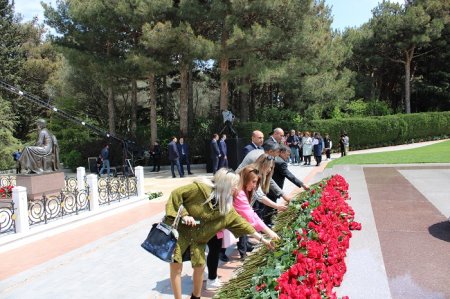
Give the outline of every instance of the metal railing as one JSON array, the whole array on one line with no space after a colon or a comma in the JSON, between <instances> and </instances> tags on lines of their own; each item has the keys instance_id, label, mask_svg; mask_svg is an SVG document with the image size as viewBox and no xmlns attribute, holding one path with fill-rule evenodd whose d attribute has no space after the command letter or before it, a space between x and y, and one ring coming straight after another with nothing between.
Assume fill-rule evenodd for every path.
<instances>
[{"instance_id":1,"label":"metal railing","mask_svg":"<svg viewBox=\"0 0 450 299\"><path fill-rule=\"evenodd\" d=\"M14 206L14 202L11 200L7 200L4 199L0 200L0 234L5 234L14 233L16 232L15 217L16 216L14 212L15 211Z\"/></svg>"},{"instance_id":2,"label":"metal railing","mask_svg":"<svg viewBox=\"0 0 450 299\"><path fill-rule=\"evenodd\" d=\"M8 191L7 193L7 187L16 185L16 177L8 175L2 175L0 178L0 223L0 234L7 234L16 232L15 218L16 218L14 204L12 200L12 194Z\"/></svg>"},{"instance_id":3,"label":"metal railing","mask_svg":"<svg viewBox=\"0 0 450 299\"><path fill-rule=\"evenodd\" d=\"M29 227L41 224L45 224L70 215L75 215L97 209L98 205L107 205L137 196L138 194L138 177L132 176L97 178L98 190L91 190L90 182L84 175L84 182L77 181L77 178L65 178L65 186L59 193L51 195L44 194L33 200L28 199L25 208L25 216L18 210L20 206L14 203L11 192L4 193L7 198L0 198L0 236L16 233L20 233L24 228L21 224L24 220L26 224L25 230L29 229ZM2 175L0 178L0 187L6 190L7 186L16 186L16 176ZM26 200L26 190L23 188L13 195ZM23 219L19 215L23 215Z\"/></svg>"},{"instance_id":4,"label":"metal railing","mask_svg":"<svg viewBox=\"0 0 450 299\"><path fill-rule=\"evenodd\" d=\"M1 187L12 186L10 185L15 186L16 184L16 176L13 176L4 175L0 176L0 189Z\"/></svg>"},{"instance_id":5,"label":"metal railing","mask_svg":"<svg viewBox=\"0 0 450 299\"><path fill-rule=\"evenodd\" d=\"M30 226L42 223L47 223L52 220L65 217L73 214L78 215L81 211L90 211L89 192L89 186L85 185L85 189L81 190L78 190L77 185L77 180L74 178L70 178L65 180L65 188L57 195L48 196L44 195L40 198L33 200L29 200L28 205L29 222Z\"/></svg>"},{"instance_id":6,"label":"metal railing","mask_svg":"<svg viewBox=\"0 0 450 299\"><path fill-rule=\"evenodd\" d=\"M136 177L128 177L125 176L121 177L111 177L99 178L98 182L99 204L102 205L109 204L112 202L130 198L132 196L137 196L137 181Z\"/></svg>"}]
</instances>

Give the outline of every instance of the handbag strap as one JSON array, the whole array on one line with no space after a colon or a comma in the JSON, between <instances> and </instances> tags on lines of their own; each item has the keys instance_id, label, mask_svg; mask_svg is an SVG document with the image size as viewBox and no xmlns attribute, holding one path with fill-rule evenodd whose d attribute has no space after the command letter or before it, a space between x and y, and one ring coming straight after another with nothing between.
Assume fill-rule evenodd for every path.
<instances>
[{"instance_id":1,"label":"handbag strap","mask_svg":"<svg viewBox=\"0 0 450 299\"><path fill-rule=\"evenodd\" d=\"M177 215L172 225L172 228L177 229L178 227L179 222L181 218L181 215L184 209L184 206L182 205L181 204L178 210Z\"/></svg>"}]
</instances>

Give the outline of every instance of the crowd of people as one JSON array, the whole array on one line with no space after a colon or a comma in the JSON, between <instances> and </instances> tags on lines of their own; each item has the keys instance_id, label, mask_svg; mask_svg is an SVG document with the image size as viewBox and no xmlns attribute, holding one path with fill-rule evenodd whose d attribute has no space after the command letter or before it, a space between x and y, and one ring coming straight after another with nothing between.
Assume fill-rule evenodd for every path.
<instances>
[{"instance_id":1,"label":"crowd of people","mask_svg":"<svg viewBox=\"0 0 450 299\"><path fill-rule=\"evenodd\" d=\"M166 220L169 224L174 220L179 207L183 204L182 224L179 228L179 238L173 261L170 265L170 279L175 298L182 298L181 281L182 262L190 260L194 269L192 299L200 298L204 269L206 265L208 272L206 290L217 290L222 284L217 275L219 260L229 261L225 250L227 245L224 241L229 234L238 237L237 248L242 261L259 241L272 250L275 241L280 238L272 229L274 216L277 212L286 210L289 203L297 193L288 194L283 191L284 181L288 179L299 188L297 192L311 188L289 170L288 165L311 165L311 156L313 156L317 167L321 163L323 153L329 161L333 144L328 133L323 137L318 133L290 131L288 137L281 128L276 128L265 142L263 133L258 130L252 132L251 142L242 148L242 160L235 170L228 169L226 134L213 134L210 143L209 154L213 175L213 179L197 181L174 190L168 200L166 207ZM187 149L179 148L184 144L181 139L177 146L177 138L173 137L168 147L172 176L176 177L174 171L176 165L180 177L184 176L183 163L190 172L189 158ZM339 143L342 148L342 156L348 153L349 138L344 132Z\"/></svg>"},{"instance_id":2,"label":"crowd of people","mask_svg":"<svg viewBox=\"0 0 450 299\"><path fill-rule=\"evenodd\" d=\"M269 248L274 248L274 242L280 238L272 229L274 216L279 212L286 210L295 193L288 194L283 191L284 181L288 179L302 191L311 188L290 171L288 166L310 166L313 155L316 167L321 165L323 155L330 161L333 143L329 135L316 132L290 130L287 135L282 128L275 128L270 136L264 141L264 135L259 129L252 132L251 141L242 148L242 160L235 170L229 169L227 138L227 134L213 134L209 146L209 157L213 178L200 180L175 189L170 196L166 206L166 221L170 224L174 220L180 206L183 205L182 223L179 227L179 239L174 255L174 261L170 265L170 274L171 284L175 298L182 298L181 281L182 266L184 261L191 261L193 268L193 287L191 299L200 298L204 270L207 266L206 290L217 290L222 284L217 274L219 261L228 262L229 258L226 254L226 247L231 245L226 240L237 239L236 244L241 260L246 259L247 253L254 250L256 243L260 242ZM172 136L167 147L168 158L173 178L192 174L191 167L189 146L183 137ZM160 172L162 150L158 139L149 150L149 154L153 159L153 172ZM109 172L109 148L106 144L99 156L99 173ZM339 141L341 156L347 155L349 148L349 138L344 131Z\"/></svg>"},{"instance_id":3,"label":"crowd of people","mask_svg":"<svg viewBox=\"0 0 450 299\"><path fill-rule=\"evenodd\" d=\"M297 193L286 194L283 189L285 179L289 180L299 188L297 192L311 188L289 170L288 165L311 165L311 155L315 158L316 166L320 165L323 153L329 161L333 144L328 133L323 138L319 132L301 132L291 129L286 137L284 129L276 128L264 142L264 135L259 129L252 132L251 141L242 148L242 160L235 170L229 169L227 142L227 134L213 134L210 142L209 153L213 178L200 180L173 190L166 205L166 215L165 220L169 225L174 220L181 204L184 208L182 215L182 225L178 226L179 237L173 260L170 264L170 279L175 298L182 298L181 275L183 262L190 260L194 269L192 299L200 298L205 265L208 270L206 290L217 290L222 284L216 273L220 261L229 261L226 251L225 239L239 238L236 244L241 260L245 259L248 252L253 251L256 244L261 243L271 249L275 248L273 242L281 238L272 229L274 216L279 212L286 210L289 203ZM184 137L173 136L168 144L168 158L170 162L172 178L176 178L175 167L179 177L185 177L185 172L191 176L190 151ZM109 145L105 144L100 153L97 160L98 173L110 175L110 156ZM159 140L156 140L148 153L153 159L153 172L160 172L162 151ZM347 155L349 148L349 138L344 131L339 141L341 156ZM12 154L15 161L19 161L22 153L18 150ZM20 173L20 163L17 163L17 172ZM206 256L206 246L209 252Z\"/></svg>"}]
</instances>

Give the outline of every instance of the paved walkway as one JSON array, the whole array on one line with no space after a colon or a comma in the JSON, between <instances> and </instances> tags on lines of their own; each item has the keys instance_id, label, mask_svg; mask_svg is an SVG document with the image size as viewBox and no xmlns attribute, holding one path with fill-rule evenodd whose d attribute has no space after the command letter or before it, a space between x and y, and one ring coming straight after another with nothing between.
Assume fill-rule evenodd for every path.
<instances>
[{"instance_id":1,"label":"paved walkway","mask_svg":"<svg viewBox=\"0 0 450 299\"><path fill-rule=\"evenodd\" d=\"M363 231L354 232L347 260L348 271L342 286L337 290L339 295L348 295L352 298L450 298L450 224L446 221L450 214L450 165L428 165L413 166L342 166L323 172L323 167L290 166L290 170L306 182L312 183L331 173L341 173L350 184L351 205L356 213L357 221L362 222ZM195 169L195 175L182 178L172 179L167 170L157 174L145 173L145 191L163 191L165 195L161 199L137 202L98 216L82 223L68 224L58 231L43 233L29 240L21 240L0 250L0 298L40 299L45 298L172 298L170 286L168 265L155 258L139 247L152 224L162 219L165 201L171 190L208 174ZM218 274L226 280L239 265L236 252L230 249L231 263L221 264ZM185 263L183 273L183 289L188 299L192 283L190 277L192 270L189 263ZM284 188L289 192L297 190L289 181ZM201 297L212 297L213 293L204 291ZM409 146L420 146L424 144L415 144Z\"/></svg>"}]
</instances>

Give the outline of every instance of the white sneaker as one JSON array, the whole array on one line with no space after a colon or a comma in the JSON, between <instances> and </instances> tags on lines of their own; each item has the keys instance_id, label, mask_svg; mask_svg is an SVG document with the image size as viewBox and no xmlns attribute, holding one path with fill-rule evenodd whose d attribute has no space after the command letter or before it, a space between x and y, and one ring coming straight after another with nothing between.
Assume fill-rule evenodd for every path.
<instances>
[{"instance_id":1,"label":"white sneaker","mask_svg":"<svg viewBox=\"0 0 450 299\"><path fill-rule=\"evenodd\" d=\"M206 285L205 289L211 291L213 291L219 289L222 285L222 281L218 278L217 278L213 280L207 279L206 281Z\"/></svg>"}]
</instances>

